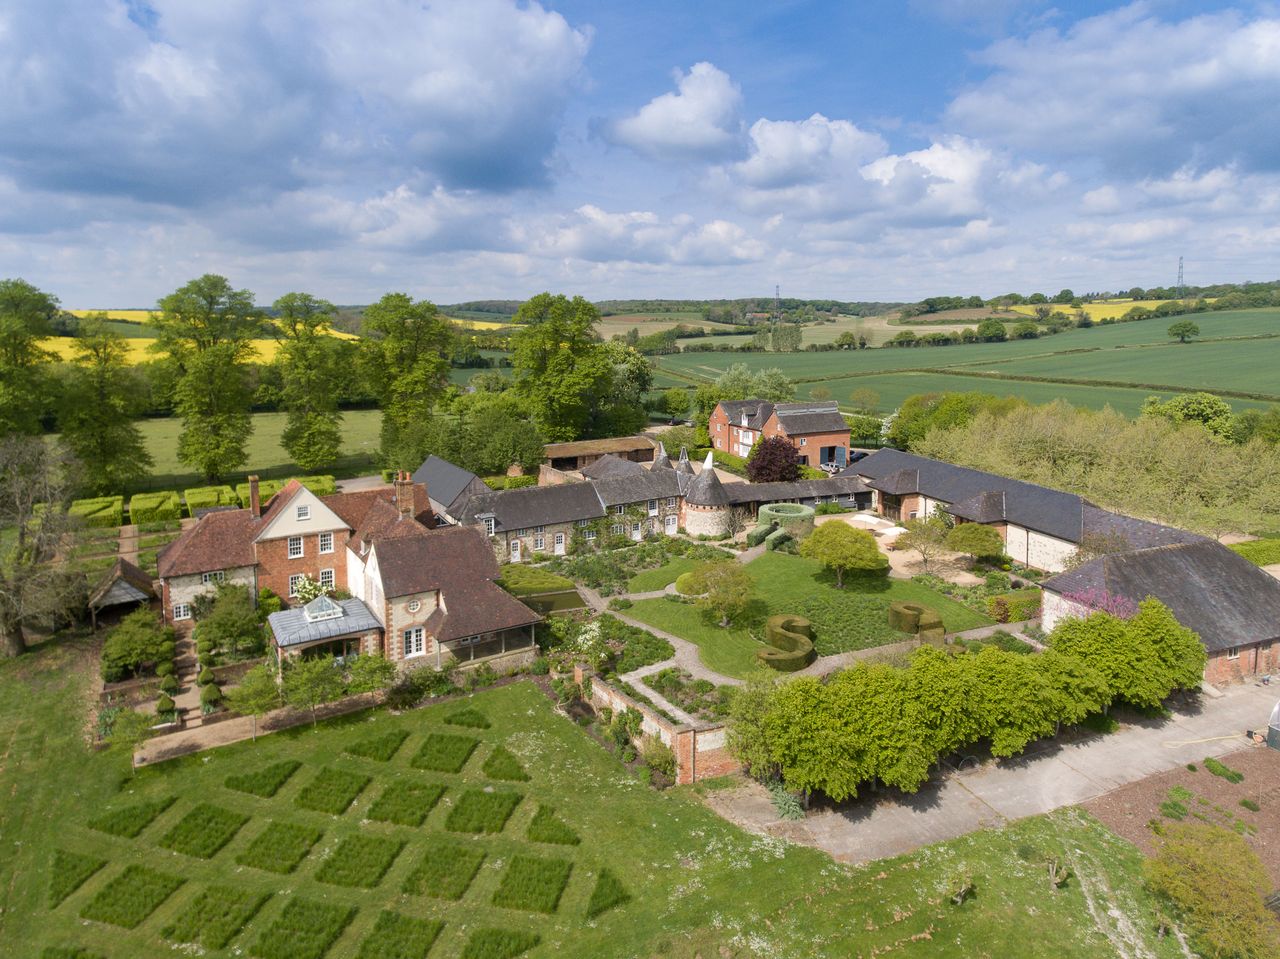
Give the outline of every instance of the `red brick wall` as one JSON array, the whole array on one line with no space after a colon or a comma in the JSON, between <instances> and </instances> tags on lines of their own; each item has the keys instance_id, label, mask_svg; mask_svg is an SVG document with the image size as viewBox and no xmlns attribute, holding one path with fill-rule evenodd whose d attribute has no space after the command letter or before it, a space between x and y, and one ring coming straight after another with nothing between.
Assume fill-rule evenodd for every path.
<instances>
[{"instance_id":1,"label":"red brick wall","mask_svg":"<svg viewBox=\"0 0 1280 959\"><path fill-rule=\"evenodd\" d=\"M727 416L718 404L709 418L708 427L708 433L713 447L725 451L731 451L730 425Z\"/></svg>"},{"instance_id":2,"label":"red brick wall","mask_svg":"<svg viewBox=\"0 0 1280 959\"><path fill-rule=\"evenodd\" d=\"M765 437L780 436L790 439L802 457L806 457L808 465L816 467L820 462L820 449L825 446L836 446L845 448L845 462L848 462L850 443L850 431L804 434L805 444L801 445L799 436L791 437L782 428L775 413L765 424L761 435Z\"/></svg>"},{"instance_id":3,"label":"red brick wall","mask_svg":"<svg viewBox=\"0 0 1280 959\"><path fill-rule=\"evenodd\" d=\"M1205 680L1215 686L1251 681L1258 675L1280 673L1280 642L1264 642L1240 647L1238 658L1229 659L1226 652L1210 654L1205 671Z\"/></svg>"},{"instance_id":4,"label":"red brick wall","mask_svg":"<svg viewBox=\"0 0 1280 959\"><path fill-rule=\"evenodd\" d=\"M318 534L303 535L303 557L296 559L288 559L288 538L267 540L255 544L255 551L258 564L257 577L259 589L268 588L288 602L289 576L302 573L317 581L321 569L334 569L335 586L346 586L346 552L344 544L347 534L337 530L334 535L334 552L319 554Z\"/></svg>"}]
</instances>

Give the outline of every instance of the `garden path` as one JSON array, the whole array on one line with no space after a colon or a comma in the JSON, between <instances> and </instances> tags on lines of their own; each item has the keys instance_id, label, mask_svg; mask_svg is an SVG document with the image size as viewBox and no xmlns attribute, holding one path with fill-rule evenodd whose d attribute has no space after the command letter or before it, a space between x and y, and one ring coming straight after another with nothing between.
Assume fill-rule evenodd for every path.
<instances>
[{"instance_id":1,"label":"garden path","mask_svg":"<svg viewBox=\"0 0 1280 959\"><path fill-rule=\"evenodd\" d=\"M643 687L643 693L659 707L681 722L690 725L702 725L696 719L668 700L662 694L643 683L644 677L655 674L675 664L673 659L647 665L620 676L620 680L630 685L638 688Z\"/></svg>"},{"instance_id":2,"label":"garden path","mask_svg":"<svg viewBox=\"0 0 1280 959\"><path fill-rule=\"evenodd\" d=\"M1034 619L1026 621L1009 623L998 623L991 626L981 627L948 635L948 639L981 640L987 638L997 632L1004 631L1042 651L1047 647L1023 631L1034 625L1038 625Z\"/></svg>"},{"instance_id":3,"label":"garden path","mask_svg":"<svg viewBox=\"0 0 1280 959\"><path fill-rule=\"evenodd\" d=\"M118 557L132 563L137 564L139 549L139 533L137 525L125 525L120 527L118 547Z\"/></svg>"}]
</instances>

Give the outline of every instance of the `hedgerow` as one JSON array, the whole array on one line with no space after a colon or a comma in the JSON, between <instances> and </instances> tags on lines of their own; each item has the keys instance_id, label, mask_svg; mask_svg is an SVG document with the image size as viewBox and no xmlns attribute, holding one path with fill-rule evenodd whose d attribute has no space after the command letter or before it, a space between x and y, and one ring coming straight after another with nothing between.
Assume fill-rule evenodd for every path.
<instances>
[{"instance_id":1,"label":"hedgerow","mask_svg":"<svg viewBox=\"0 0 1280 959\"><path fill-rule=\"evenodd\" d=\"M515 756L502 745L498 744L482 766L484 773L491 778L500 780L522 782L528 781L530 777Z\"/></svg>"},{"instance_id":2,"label":"hedgerow","mask_svg":"<svg viewBox=\"0 0 1280 959\"><path fill-rule=\"evenodd\" d=\"M406 842L402 840L356 834L346 837L321 865L315 877L318 881L333 885L366 888L372 888L377 885L403 849Z\"/></svg>"},{"instance_id":3,"label":"hedgerow","mask_svg":"<svg viewBox=\"0 0 1280 959\"><path fill-rule=\"evenodd\" d=\"M503 907L551 914L555 912L569 878L573 864L567 860L515 855L511 859L491 900L494 905Z\"/></svg>"},{"instance_id":4,"label":"hedgerow","mask_svg":"<svg viewBox=\"0 0 1280 959\"><path fill-rule=\"evenodd\" d=\"M261 959L321 959L355 916L357 910L354 906L336 905L298 898L288 900L282 912L271 925L262 931L250 948L250 954Z\"/></svg>"},{"instance_id":5,"label":"hedgerow","mask_svg":"<svg viewBox=\"0 0 1280 959\"><path fill-rule=\"evenodd\" d=\"M372 805L367 814L367 818L412 827L419 826L444 793L445 787L439 784L398 781L388 785L381 795Z\"/></svg>"},{"instance_id":6,"label":"hedgerow","mask_svg":"<svg viewBox=\"0 0 1280 959\"><path fill-rule=\"evenodd\" d=\"M248 820L248 816L209 804L201 804L190 811L158 841L162 847L197 858L210 858L229 842Z\"/></svg>"},{"instance_id":7,"label":"hedgerow","mask_svg":"<svg viewBox=\"0 0 1280 959\"><path fill-rule=\"evenodd\" d=\"M421 861L404 881L401 891L455 901L461 898L469 886L485 858L485 850L433 837Z\"/></svg>"},{"instance_id":8,"label":"hedgerow","mask_svg":"<svg viewBox=\"0 0 1280 959\"><path fill-rule=\"evenodd\" d=\"M142 493L135 494L130 500L129 513L130 522L134 524L152 523L180 519L182 514L182 504L177 491L163 491L165 492Z\"/></svg>"},{"instance_id":9,"label":"hedgerow","mask_svg":"<svg viewBox=\"0 0 1280 959\"><path fill-rule=\"evenodd\" d=\"M349 745L344 749L348 754L385 762L390 760L400 748L409 735L405 730L392 730L382 734L365 738Z\"/></svg>"},{"instance_id":10,"label":"hedgerow","mask_svg":"<svg viewBox=\"0 0 1280 959\"><path fill-rule=\"evenodd\" d=\"M579 835L560 819L551 807L540 805L537 810L526 832L526 838L535 842L566 845L578 845L581 841Z\"/></svg>"},{"instance_id":11,"label":"hedgerow","mask_svg":"<svg viewBox=\"0 0 1280 959\"><path fill-rule=\"evenodd\" d=\"M446 828L454 832L477 833L500 833L510 816L523 797L521 793L506 791L487 792L477 789L471 789L458 796L446 820Z\"/></svg>"},{"instance_id":12,"label":"hedgerow","mask_svg":"<svg viewBox=\"0 0 1280 959\"><path fill-rule=\"evenodd\" d=\"M280 874L292 873L323 834L322 830L311 826L292 822L278 822L272 821L264 828L236 858L237 863Z\"/></svg>"},{"instance_id":13,"label":"hedgerow","mask_svg":"<svg viewBox=\"0 0 1280 959\"><path fill-rule=\"evenodd\" d=\"M105 496L72 501L68 510L69 514L80 518L87 527L118 527L123 525L123 496Z\"/></svg>"},{"instance_id":14,"label":"hedgerow","mask_svg":"<svg viewBox=\"0 0 1280 959\"><path fill-rule=\"evenodd\" d=\"M371 781L370 777L356 773L326 767L299 793L295 801L301 807L340 816Z\"/></svg>"},{"instance_id":15,"label":"hedgerow","mask_svg":"<svg viewBox=\"0 0 1280 959\"><path fill-rule=\"evenodd\" d=\"M91 856L56 849L51 861L49 883L49 898L50 908L56 907L79 888L93 875L107 864L106 860Z\"/></svg>"},{"instance_id":16,"label":"hedgerow","mask_svg":"<svg viewBox=\"0 0 1280 959\"><path fill-rule=\"evenodd\" d=\"M251 773L235 774L226 778L225 785L230 789L266 798L274 796L302 765L298 760L286 760L259 769Z\"/></svg>"},{"instance_id":17,"label":"hedgerow","mask_svg":"<svg viewBox=\"0 0 1280 959\"><path fill-rule=\"evenodd\" d=\"M599 875L587 907L587 919L593 919L610 909L629 901L631 897L619 880L607 869L602 869Z\"/></svg>"},{"instance_id":18,"label":"hedgerow","mask_svg":"<svg viewBox=\"0 0 1280 959\"><path fill-rule=\"evenodd\" d=\"M262 893L221 885L212 885L204 889L192 904L183 909L177 920L163 929L161 935L172 942L197 945L209 949L220 949L227 945L258 912L270 897L270 893Z\"/></svg>"},{"instance_id":19,"label":"hedgerow","mask_svg":"<svg viewBox=\"0 0 1280 959\"><path fill-rule=\"evenodd\" d=\"M457 711L445 717L445 723L458 726L479 729L487 729L491 727L491 723L485 715L472 707L468 707Z\"/></svg>"},{"instance_id":20,"label":"hedgerow","mask_svg":"<svg viewBox=\"0 0 1280 959\"><path fill-rule=\"evenodd\" d=\"M480 741L474 738L438 733L430 733L427 737L411 761L411 765L417 768L450 773L459 773Z\"/></svg>"},{"instance_id":21,"label":"hedgerow","mask_svg":"<svg viewBox=\"0 0 1280 959\"><path fill-rule=\"evenodd\" d=\"M424 959L445 926L441 920L410 917L386 909L379 914L372 931L364 938L356 959Z\"/></svg>"},{"instance_id":22,"label":"hedgerow","mask_svg":"<svg viewBox=\"0 0 1280 959\"><path fill-rule=\"evenodd\" d=\"M538 944L540 940L536 934L524 931L487 928L477 930L472 933L462 953L461 959L514 959Z\"/></svg>"},{"instance_id":23,"label":"hedgerow","mask_svg":"<svg viewBox=\"0 0 1280 959\"><path fill-rule=\"evenodd\" d=\"M169 796L158 799L145 801L109 812L90 820L87 824L90 828L112 835L128 838L135 838L155 819L175 802L175 797Z\"/></svg>"},{"instance_id":24,"label":"hedgerow","mask_svg":"<svg viewBox=\"0 0 1280 959\"><path fill-rule=\"evenodd\" d=\"M170 875L138 865L133 864L101 890L81 911L81 917L130 929L135 928L186 882L183 878Z\"/></svg>"}]
</instances>

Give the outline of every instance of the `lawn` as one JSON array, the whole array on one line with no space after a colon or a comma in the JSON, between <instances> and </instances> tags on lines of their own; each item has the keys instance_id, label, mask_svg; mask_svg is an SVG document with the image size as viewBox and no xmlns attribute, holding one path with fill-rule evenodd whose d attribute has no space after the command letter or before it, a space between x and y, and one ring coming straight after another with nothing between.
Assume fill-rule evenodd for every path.
<instances>
[{"instance_id":1,"label":"lawn","mask_svg":"<svg viewBox=\"0 0 1280 959\"><path fill-rule=\"evenodd\" d=\"M725 628L707 622L698 606L658 598L639 601L626 613L645 623L684 638L698 645L703 664L728 676L744 678L756 668L755 650L762 648L763 619L766 615L793 613L805 616L814 624L814 642L820 656L896 643L909 638L888 627L887 612L890 602L900 600L924 604L938 610L949 633L993 624L992 620L916 582L876 577L868 581L847 577L844 589L835 589L833 576L816 562L788 554L774 552L760 556L745 567L756 581L758 602L743 624Z\"/></svg>"},{"instance_id":2,"label":"lawn","mask_svg":"<svg viewBox=\"0 0 1280 959\"><path fill-rule=\"evenodd\" d=\"M1174 939L1156 940L1155 906L1141 890L1138 852L1075 810L1037 818L854 869L811 849L746 833L715 815L687 788L659 794L639 781L567 719L529 681L479 693L470 701L492 727L472 730L487 750L504 743L531 774L513 811L498 832L450 832L445 824L468 791L493 797L513 788L492 783L476 762L440 780L447 790L419 828L364 820L368 808L392 782L433 778L409 767L421 741L460 706L452 703L397 715L379 711L281 733L142 770L131 779L120 756L86 751L77 704L87 690L93 662L82 647L66 644L0 664L0 740L6 760L0 768L0 938L7 959L37 959L48 946L116 959L168 954L355 959L377 930L437 959L492 955L485 943L520 941L533 959L557 956L789 959L886 955L948 959L1006 954L1013 936L1027 959L1107 959L1143 952L1162 959L1178 955ZM203 803L238 811L252 820L207 860L164 849L157 842ZM325 768L345 769L375 779L347 812L336 817L299 808L293 800ZM311 828L293 845L304 853L288 878L235 862L273 821ZM172 795L178 798L132 839L88 829L90 816ZM228 776L294 760L303 765L270 799L226 789ZM534 844L526 834L544 806L582 839L578 844ZM348 745L397 730L409 733L404 747L386 761L349 756ZM1074 871L1065 889L1047 890L1044 861L1064 857ZM962 876L972 876L977 896L958 908L946 901ZM54 884L51 865L59 851L81 858L57 857L64 881ZM1117 938L1120 924L1139 942ZM51 907L51 887L64 899Z\"/></svg>"},{"instance_id":3,"label":"lawn","mask_svg":"<svg viewBox=\"0 0 1280 959\"><path fill-rule=\"evenodd\" d=\"M644 571L631 578L627 585L627 591L634 593L660 590L673 583L679 576L700 566L703 561L681 556L656 569Z\"/></svg>"}]
</instances>

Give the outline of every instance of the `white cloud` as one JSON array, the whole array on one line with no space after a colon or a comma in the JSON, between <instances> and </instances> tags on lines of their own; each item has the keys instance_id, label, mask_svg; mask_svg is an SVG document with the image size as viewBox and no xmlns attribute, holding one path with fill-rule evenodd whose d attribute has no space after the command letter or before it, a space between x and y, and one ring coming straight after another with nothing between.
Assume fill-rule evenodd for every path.
<instances>
[{"instance_id":1,"label":"white cloud","mask_svg":"<svg viewBox=\"0 0 1280 959\"><path fill-rule=\"evenodd\" d=\"M627 261L654 264L712 265L745 262L758 259L764 254L764 244L754 239L740 225L718 219L700 225L687 213L664 218L650 211L609 212L593 205L584 205L549 227L514 227L518 240L538 255L591 262Z\"/></svg>"},{"instance_id":2,"label":"white cloud","mask_svg":"<svg viewBox=\"0 0 1280 959\"><path fill-rule=\"evenodd\" d=\"M721 158L741 150L741 90L728 75L708 62L698 62L686 73L676 70L673 75L677 90L657 96L632 115L604 125L601 129L606 139L652 158L673 160Z\"/></svg>"},{"instance_id":3,"label":"white cloud","mask_svg":"<svg viewBox=\"0 0 1280 959\"><path fill-rule=\"evenodd\" d=\"M733 166L734 175L747 185L759 189L775 189L827 179L884 153L887 145L878 134L863 131L847 120L831 120L816 112L804 121L776 121L760 118L750 127L750 156Z\"/></svg>"}]
</instances>

